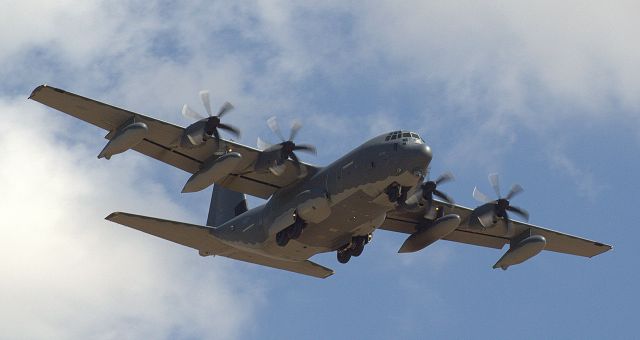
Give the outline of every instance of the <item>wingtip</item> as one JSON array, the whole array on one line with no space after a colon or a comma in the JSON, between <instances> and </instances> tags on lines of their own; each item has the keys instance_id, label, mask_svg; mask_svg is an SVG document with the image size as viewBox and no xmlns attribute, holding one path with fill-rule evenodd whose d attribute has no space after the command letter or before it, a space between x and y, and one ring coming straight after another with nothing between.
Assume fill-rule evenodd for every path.
<instances>
[{"instance_id":1,"label":"wingtip","mask_svg":"<svg viewBox=\"0 0 640 340\"><path fill-rule=\"evenodd\" d=\"M326 274L326 275L320 278L325 279L326 279L330 277L335 274L335 271L331 270L331 272Z\"/></svg>"},{"instance_id":2,"label":"wingtip","mask_svg":"<svg viewBox=\"0 0 640 340\"><path fill-rule=\"evenodd\" d=\"M114 212L105 217L105 219L111 221L120 214L122 213L120 212Z\"/></svg>"},{"instance_id":3,"label":"wingtip","mask_svg":"<svg viewBox=\"0 0 640 340\"><path fill-rule=\"evenodd\" d=\"M29 99L33 99L34 96L40 91L47 86L46 84L42 84L42 85L37 86L31 93L28 98Z\"/></svg>"}]
</instances>

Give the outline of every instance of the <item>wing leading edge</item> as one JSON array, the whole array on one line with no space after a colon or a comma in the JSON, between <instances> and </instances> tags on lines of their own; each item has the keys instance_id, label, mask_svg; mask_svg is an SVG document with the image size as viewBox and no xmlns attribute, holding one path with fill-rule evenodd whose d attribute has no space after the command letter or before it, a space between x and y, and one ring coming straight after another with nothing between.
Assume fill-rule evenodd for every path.
<instances>
[{"instance_id":1,"label":"wing leading edge","mask_svg":"<svg viewBox=\"0 0 640 340\"><path fill-rule=\"evenodd\" d=\"M212 138L199 147L191 148L182 148L178 146L184 132L184 128L144 115L113 106L60 89L45 85L41 85L34 90L29 98L33 100L87 122L110 132L104 138L111 139L118 128L129 121L144 122L148 127L148 135L133 150L193 174L199 171L205 162L210 161L230 150L238 152L242 155L242 160L238 166L238 171L230 174L218 184L232 190L263 198L267 198L280 188L285 187L299 180L297 170L291 161L287 159L287 165L283 174L277 176L268 171L255 171L253 167L261 152L257 149L231 141L222 139L218 145ZM315 173L318 169L310 164L302 163L309 175Z\"/></svg>"},{"instance_id":2,"label":"wing leading edge","mask_svg":"<svg viewBox=\"0 0 640 340\"><path fill-rule=\"evenodd\" d=\"M587 257L594 257L613 248L609 245L582 238L518 221L513 221L508 233L503 222L493 227L482 230L469 228L469 219L473 209L457 205L449 205L436 200L434 204L446 214L456 214L460 216L462 221L459 227L450 234L443 238L445 240L499 249L503 248L505 244L510 243L511 239L530 229L532 234L544 236L547 242L545 250ZM395 211L388 214L387 218L381 227L381 229L410 234L414 233L423 221L422 212L411 212Z\"/></svg>"},{"instance_id":3,"label":"wing leading edge","mask_svg":"<svg viewBox=\"0 0 640 340\"><path fill-rule=\"evenodd\" d=\"M210 233L213 228L190 224L121 212L115 212L106 217L107 220L186 246L203 252L270 267L315 277L320 278L325 278L333 274L333 270L322 266L310 261L292 261L280 260L259 255L240 250L225 244Z\"/></svg>"}]
</instances>

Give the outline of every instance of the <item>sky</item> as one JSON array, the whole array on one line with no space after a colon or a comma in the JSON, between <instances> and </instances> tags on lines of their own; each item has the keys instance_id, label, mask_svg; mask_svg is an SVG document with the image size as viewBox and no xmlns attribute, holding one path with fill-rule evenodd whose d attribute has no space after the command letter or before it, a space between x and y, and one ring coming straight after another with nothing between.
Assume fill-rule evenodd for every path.
<instances>
[{"instance_id":1,"label":"sky","mask_svg":"<svg viewBox=\"0 0 640 340\"><path fill-rule=\"evenodd\" d=\"M636 337L635 317L640 297L635 283L640 281L637 214L633 209L640 187L640 45L634 43L640 32L638 1L493 2L451 1L350 2L220 1L26 1L0 0L0 185L2 189L0 253L0 338L194 339L371 338L628 338ZM241 142L254 146L257 137L276 142L265 121L276 114L283 127L296 118L304 124L297 141L317 145L318 156L302 156L305 161L325 166L368 139L391 130L408 129L418 132L433 149L432 173L453 172L457 180L442 188L464 206L476 206L471 196L474 185L490 194L487 173L500 172L504 187L518 182L526 191L512 202L529 210L532 223L614 245L614 250L591 259L546 252L506 271L490 269L504 251L440 241L415 254L396 254L406 236L378 230L362 255L345 265L338 264L333 253L321 254L312 259L337 271L331 278L321 280L222 258L202 258L192 250L103 220L111 211L124 211L204 225L211 193L180 194L189 174L133 152L98 160L106 132L27 99L33 88L44 83L183 126L191 122L179 114L183 103L202 111L197 91L210 89L214 107L228 100L237 107L225 121L243 129Z\"/></svg>"}]
</instances>

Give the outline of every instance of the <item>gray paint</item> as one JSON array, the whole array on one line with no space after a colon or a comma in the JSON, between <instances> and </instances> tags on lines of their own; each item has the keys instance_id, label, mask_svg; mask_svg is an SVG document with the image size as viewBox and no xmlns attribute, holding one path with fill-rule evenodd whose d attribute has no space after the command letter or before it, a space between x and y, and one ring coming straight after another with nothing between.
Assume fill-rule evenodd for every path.
<instances>
[{"instance_id":1,"label":"gray paint","mask_svg":"<svg viewBox=\"0 0 640 340\"><path fill-rule=\"evenodd\" d=\"M237 216L240 211L243 213L247 210L247 205L245 195L219 186L214 186L212 190L212 195L208 217L206 225L215 227L221 225Z\"/></svg>"},{"instance_id":2,"label":"gray paint","mask_svg":"<svg viewBox=\"0 0 640 340\"><path fill-rule=\"evenodd\" d=\"M303 260L321 252L333 251L349 243L352 237L368 235L381 225L387 212L396 208L396 204L389 202L384 190L394 182L408 189L420 184L432 156L429 147L419 140L413 139L390 141L385 141L386 134L372 139L336 161L321 169L312 176L291 186L278 190L265 205L255 208L240 216L233 218L214 230L214 235L229 245L266 256ZM328 200L331 212L330 216L322 222L308 225L299 239L291 241L285 248L275 244L275 234L293 224L295 210L306 200L313 199L320 197Z\"/></svg>"},{"instance_id":3,"label":"gray paint","mask_svg":"<svg viewBox=\"0 0 640 340\"><path fill-rule=\"evenodd\" d=\"M429 232L419 228L438 216L454 214L461 218L460 225L442 239L500 249L509 242L511 248L497 266L504 267L524 261L542 249L589 257L611 250L612 246L514 220L508 229L502 219L480 222L479 217L494 207L487 204L474 209L433 201L438 214L431 216L418 206L390 202L385 190L392 185L402 187L403 194L412 195L425 174L432 152L415 134L408 133L383 135L376 137L324 168L302 163L302 173L298 172L291 159L282 159L279 152L260 150L228 140L214 140L203 135L204 120L185 128L49 86L36 87L29 98L109 131L105 137L110 141L103 156L129 148L192 174L205 173L210 162L235 152L241 155L233 171L216 180L208 222L217 227L206 227L124 213L111 214L114 221L201 251L206 255L215 254L319 277L331 275L332 271L307 261L300 261L318 253L335 250L351 242L352 237L369 235L378 228L410 234L414 234L412 248L424 246L435 236L449 232L448 228ZM309 223L299 238L282 247L276 245L275 236L294 222L294 211L300 207L314 223ZM266 204L245 212L244 197L239 191L269 200ZM124 127L133 122L145 124L146 128L132 129L123 137ZM283 165L283 171L277 174L269 170L274 163ZM523 232L529 233L530 237L522 239ZM322 213L314 214L314 209L322 209ZM222 187L239 192L224 191ZM144 137L140 142L138 133Z\"/></svg>"}]
</instances>

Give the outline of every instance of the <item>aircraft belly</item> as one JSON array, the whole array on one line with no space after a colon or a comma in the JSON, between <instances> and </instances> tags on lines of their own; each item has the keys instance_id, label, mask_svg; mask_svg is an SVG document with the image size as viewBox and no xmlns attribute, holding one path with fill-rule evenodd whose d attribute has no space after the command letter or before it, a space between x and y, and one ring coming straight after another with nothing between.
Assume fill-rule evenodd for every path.
<instances>
[{"instance_id":1,"label":"aircraft belly","mask_svg":"<svg viewBox=\"0 0 640 340\"><path fill-rule=\"evenodd\" d=\"M330 216L319 224L309 224L298 241L306 245L324 249L323 251L332 251L350 241L353 234L360 234L365 235L374 230L377 226L373 222L381 222L388 209L388 207L373 202L374 198L359 190L347 198L332 207L332 211Z\"/></svg>"}]
</instances>

